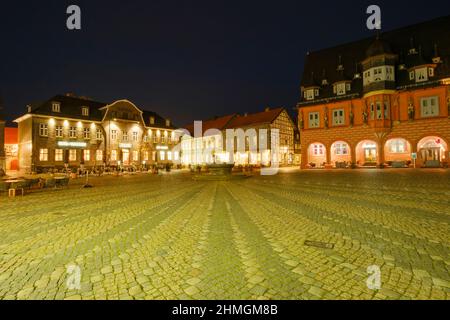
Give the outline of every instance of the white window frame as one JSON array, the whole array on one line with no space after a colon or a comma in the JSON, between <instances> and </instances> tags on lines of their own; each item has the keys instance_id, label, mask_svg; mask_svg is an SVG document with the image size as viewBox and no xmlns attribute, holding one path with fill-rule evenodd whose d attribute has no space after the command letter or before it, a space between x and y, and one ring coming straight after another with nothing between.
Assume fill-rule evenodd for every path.
<instances>
[{"instance_id":1,"label":"white window frame","mask_svg":"<svg viewBox=\"0 0 450 320\"><path fill-rule=\"evenodd\" d=\"M70 149L69 152L69 160L70 162L74 162L77 161L77 150L75 149Z\"/></svg>"},{"instance_id":2,"label":"white window frame","mask_svg":"<svg viewBox=\"0 0 450 320\"><path fill-rule=\"evenodd\" d=\"M306 91L306 100L314 100L315 95L314 94L314 89L309 89L307 90Z\"/></svg>"},{"instance_id":3,"label":"white window frame","mask_svg":"<svg viewBox=\"0 0 450 320\"><path fill-rule=\"evenodd\" d=\"M117 140L117 130L111 130L111 140Z\"/></svg>"},{"instance_id":4,"label":"white window frame","mask_svg":"<svg viewBox=\"0 0 450 320\"><path fill-rule=\"evenodd\" d=\"M427 68L419 68L415 70L416 82L423 82L428 81L428 72Z\"/></svg>"},{"instance_id":5,"label":"white window frame","mask_svg":"<svg viewBox=\"0 0 450 320\"><path fill-rule=\"evenodd\" d=\"M421 115L421 117L426 118L439 116L440 110L439 96L432 96L430 97L424 97L420 99Z\"/></svg>"},{"instance_id":6,"label":"white window frame","mask_svg":"<svg viewBox=\"0 0 450 320\"><path fill-rule=\"evenodd\" d=\"M133 131L132 136L132 138L134 142L138 142L138 133L137 131Z\"/></svg>"},{"instance_id":7,"label":"white window frame","mask_svg":"<svg viewBox=\"0 0 450 320\"><path fill-rule=\"evenodd\" d=\"M394 139L390 141L389 146L389 152L392 153L400 154L402 153L406 153L408 152L407 148L407 144L405 140L403 139Z\"/></svg>"},{"instance_id":8,"label":"white window frame","mask_svg":"<svg viewBox=\"0 0 450 320\"><path fill-rule=\"evenodd\" d=\"M52 102L52 112L60 113L61 112L60 103L56 102Z\"/></svg>"},{"instance_id":9,"label":"white window frame","mask_svg":"<svg viewBox=\"0 0 450 320\"><path fill-rule=\"evenodd\" d=\"M128 140L128 133L127 131L123 131L122 134L122 141L123 141L127 142Z\"/></svg>"},{"instance_id":10,"label":"white window frame","mask_svg":"<svg viewBox=\"0 0 450 320\"><path fill-rule=\"evenodd\" d=\"M308 122L308 127L311 128L319 128L320 126L320 112L309 112L308 117L309 121Z\"/></svg>"},{"instance_id":11,"label":"white window frame","mask_svg":"<svg viewBox=\"0 0 450 320\"><path fill-rule=\"evenodd\" d=\"M56 126L55 127L55 134L56 138L62 138L63 136L63 126L58 126L60 125Z\"/></svg>"},{"instance_id":12,"label":"white window frame","mask_svg":"<svg viewBox=\"0 0 450 320\"><path fill-rule=\"evenodd\" d=\"M335 143L334 146L334 151L335 155L347 155L349 154L348 149L348 144L343 142L339 143Z\"/></svg>"},{"instance_id":13,"label":"white window frame","mask_svg":"<svg viewBox=\"0 0 450 320\"><path fill-rule=\"evenodd\" d=\"M64 159L64 150L62 149L55 149L55 162L62 162Z\"/></svg>"},{"instance_id":14,"label":"white window frame","mask_svg":"<svg viewBox=\"0 0 450 320\"><path fill-rule=\"evenodd\" d=\"M82 116L89 116L89 107L82 107Z\"/></svg>"},{"instance_id":15,"label":"white window frame","mask_svg":"<svg viewBox=\"0 0 450 320\"><path fill-rule=\"evenodd\" d=\"M323 144L313 144L313 155L316 156L320 156L324 155L324 148Z\"/></svg>"},{"instance_id":16,"label":"white window frame","mask_svg":"<svg viewBox=\"0 0 450 320\"><path fill-rule=\"evenodd\" d=\"M96 161L103 161L103 150L96 150Z\"/></svg>"},{"instance_id":17,"label":"white window frame","mask_svg":"<svg viewBox=\"0 0 450 320\"><path fill-rule=\"evenodd\" d=\"M84 128L83 131L83 138L86 139L90 139L91 137L90 128Z\"/></svg>"},{"instance_id":18,"label":"white window frame","mask_svg":"<svg viewBox=\"0 0 450 320\"><path fill-rule=\"evenodd\" d=\"M96 140L101 140L103 139L102 130L97 128L96 131Z\"/></svg>"},{"instance_id":19,"label":"white window frame","mask_svg":"<svg viewBox=\"0 0 450 320\"><path fill-rule=\"evenodd\" d=\"M40 123L39 126L39 135L42 137L48 137L48 124L44 123Z\"/></svg>"},{"instance_id":20,"label":"white window frame","mask_svg":"<svg viewBox=\"0 0 450 320\"><path fill-rule=\"evenodd\" d=\"M77 128L75 127L70 127L69 130L69 138L77 138Z\"/></svg>"},{"instance_id":21,"label":"white window frame","mask_svg":"<svg viewBox=\"0 0 450 320\"><path fill-rule=\"evenodd\" d=\"M39 161L42 162L47 162L48 160L48 149L46 148L43 148L39 149Z\"/></svg>"},{"instance_id":22,"label":"white window frame","mask_svg":"<svg viewBox=\"0 0 450 320\"><path fill-rule=\"evenodd\" d=\"M346 93L346 84L347 83L344 82L336 84L336 94L339 95L345 95Z\"/></svg>"},{"instance_id":23,"label":"white window frame","mask_svg":"<svg viewBox=\"0 0 450 320\"><path fill-rule=\"evenodd\" d=\"M332 116L332 120L333 126L345 125L345 113L344 109L333 109Z\"/></svg>"}]
</instances>

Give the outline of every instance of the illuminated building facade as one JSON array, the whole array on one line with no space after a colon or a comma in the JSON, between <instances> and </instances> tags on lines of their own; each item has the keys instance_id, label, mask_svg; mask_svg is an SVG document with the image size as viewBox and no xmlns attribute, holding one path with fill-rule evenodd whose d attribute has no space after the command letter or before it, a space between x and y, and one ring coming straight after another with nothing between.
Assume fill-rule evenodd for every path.
<instances>
[{"instance_id":1,"label":"illuminated building facade","mask_svg":"<svg viewBox=\"0 0 450 320\"><path fill-rule=\"evenodd\" d=\"M450 46L448 40L450 36L450 16L384 33L376 38L367 39L307 54L301 88L301 99L298 105L298 121L301 132L302 158L302 168L333 167L404 167L416 165L418 167L448 167L450 135Z\"/></svg>"},{"instance_id":2,"label":"illuminated building facade","mask_svg":"<svg viewBox=\"0 0 450 320\"><path fill-rule=\"evenodd\" d=\"M180 157L178 153L172 153L172 148L175 144L174 135L174 127L169 119L165 119L153 112L142 110L128 100L120 100L109 104L97 102L83 97L77 97L73 95L58 95L42 103L27 106L27 113L15 121L18 125L19 137L19 167L26 171L39 171L52 168L61 169L66 167L75 168L82 166L89 168L102 166L107 167L122 167L145 168L150 165L171 163Z\"/></svg>"}]
</instances>

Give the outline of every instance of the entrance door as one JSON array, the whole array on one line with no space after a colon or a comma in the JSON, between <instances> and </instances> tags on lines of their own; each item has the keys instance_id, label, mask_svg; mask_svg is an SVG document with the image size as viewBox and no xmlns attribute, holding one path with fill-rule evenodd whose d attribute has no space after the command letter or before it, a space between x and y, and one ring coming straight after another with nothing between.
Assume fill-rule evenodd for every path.
<instances>
[{"instance_id":1,"label":"entrance door","mask_svg":"<svg viewBox=\"0 0 450 320\"><path fill-rule=\"evenodd\" d=\"M376 151L376 147L367 147L365 148L364 149L364 158L366 163L376 163L376 159L377 155Z\"/></svg>"},{"instance_id":2,"label":"entrance door","mask_svg":"<svg viewBox=\"0 0 450 320\"><path fill-rule=\"evenodd\" d=\"M122 161L123 159L123 164L125 165L129 165L130 154L128 149L123 149L122 152L123 157Z\"/></svg>"},{"instance_id":3,"label":"entrance door","mask_svg":"<svg viewBox=\"0 0 450 320\"><path fill-rule=\"evenodd\" d=\"M426 167L440 167L441 151L442 150L438 147L427 147L429 148L425 148L421 149L421 155L423 160Z\"/></svg>"}]
</instances>

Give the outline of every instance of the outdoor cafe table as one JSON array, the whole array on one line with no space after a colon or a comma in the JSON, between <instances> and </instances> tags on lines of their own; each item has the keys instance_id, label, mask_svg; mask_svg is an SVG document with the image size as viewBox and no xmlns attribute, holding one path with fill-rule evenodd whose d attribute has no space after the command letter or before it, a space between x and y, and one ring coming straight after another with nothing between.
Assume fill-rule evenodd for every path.
<instances>
[{"instance_id":1,"label":"outdoor cafe table","mask_svg":"<svg viewBox=\"0 0 450 320\"><path fill-rule=\"evenodd\" d=\"M55 181L55 188L58 188L56 187L61 186L61 182L67 178L65 177L55 177L53 178Z\"/></svg>"}]
</instances>

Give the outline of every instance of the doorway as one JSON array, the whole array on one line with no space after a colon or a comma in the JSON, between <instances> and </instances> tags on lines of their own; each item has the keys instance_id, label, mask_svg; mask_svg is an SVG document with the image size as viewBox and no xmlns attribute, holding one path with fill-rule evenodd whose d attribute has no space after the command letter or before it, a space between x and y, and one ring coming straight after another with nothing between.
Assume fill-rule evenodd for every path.
<instances>
[{"instance_id":1,"label":"doorway","mask_svg":"<svg viewBox=\"0 0 450 320\"><path fill-rule=\"evenodd\" d=\"M129 165L130 153L128 149L124 149L122 150L122 154L123 160L122 158L123 164L124 165Z\"/></svg>"}]
</instances>

